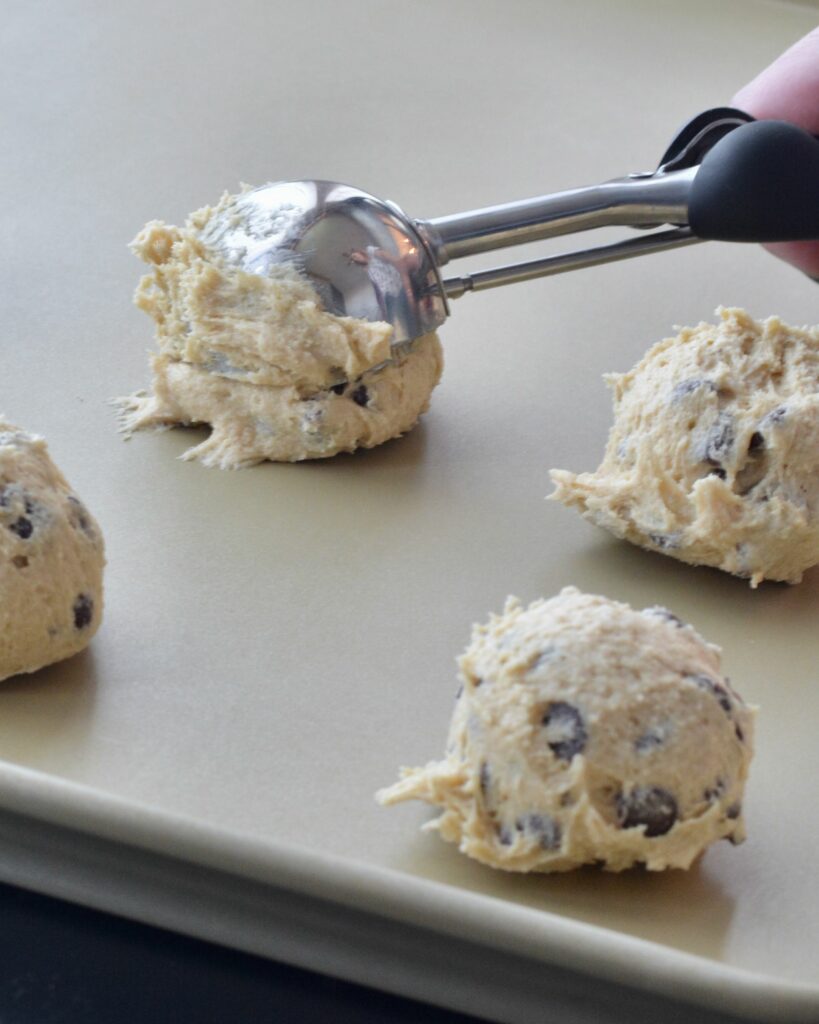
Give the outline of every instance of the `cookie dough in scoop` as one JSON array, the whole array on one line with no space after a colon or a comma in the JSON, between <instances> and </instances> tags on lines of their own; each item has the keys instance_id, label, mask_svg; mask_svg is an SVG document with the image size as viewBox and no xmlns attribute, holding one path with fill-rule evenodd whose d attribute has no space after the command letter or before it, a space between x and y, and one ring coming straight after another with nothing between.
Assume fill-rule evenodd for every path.
<instances>
[{"instance_id":1,"label":"cookie dough in scoop","mask_svg":"<svg viewBox=\"0 0 819 1024\"><path fill-rule=\"evenodd\" d=\"M615 872L643 862L648 869L687 868L712 841L725 837L738 844L745 836L741 801L752 753L754 714L722 676L719 649L660 606L638 612L626 605L566 587L555 599L537 601L526 608L510 597L502 614L475 628L470 645L460 660L460 686L451 722L445 759L402 771L401 781L376 795L383 805L419 798L442 809L441 815L426 825L468 855L491 866L512 871L563 871L593 862Z\"/></svg>"},{"instance_id":2,"label":"cookie dough in scoop","mask_svg":"<svg viewBox=\"0 0 819 1024\"><path fill-rule=\"evenodd\" d=\"M27 673L70 656L85 648L100 625L103 603L104 544L100 528L49 457L45 442L0 419L0 680L19 673Z\"/></svg>"},{"instance_id":3,"label":"cookie dough in scoop","mask_svg":"<svg viewBox=\"0 0 819 1024\"><path fill-rule=\"evenodd\" d=\"M701 323L655 345L631 372L606 377L614 393L614 419L603 462L594 473L550 472L556 489L552 496L623 539L690 563L710 565L749 579L755 587L763 578L798 583L806 569L819 562L819 328L791 328L773 316L760 324L740 309L722 309L717 324Z\"/></svg>"},{"instance_id":4,"label":"cookie dough in scoop","mask_svg":"<svg viewBox=\"0 0 819 1024\"><path fill-rule=\"evenodd\" d=\"M372 447L409 430L425 410L443 369L443 354L435 333L417 339L405 353L391 350L391 326L327 313L309 282L290 265L279 265L267 276L252 275L227 264L203 242L209 223L235 199L226 195L216 207L198 210L182 228L151 221L132 243L132 248L151 268L139 285L134 301L155 321L158 352L152 355L152 390L118 400L123 432L185 424L208 424L213 429L209 437L182 457L220 468L238 468L265 460L288 461L327 457L361 447Z\"/></svg>"}]
</instances>

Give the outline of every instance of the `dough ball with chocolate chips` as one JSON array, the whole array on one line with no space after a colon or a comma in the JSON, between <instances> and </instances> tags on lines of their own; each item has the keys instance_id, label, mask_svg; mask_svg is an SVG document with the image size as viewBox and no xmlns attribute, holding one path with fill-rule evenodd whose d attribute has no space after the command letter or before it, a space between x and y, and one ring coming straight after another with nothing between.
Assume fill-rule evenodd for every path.
<instances>
[{"instance_id":1,"label":"dough ball with chocolate chips","mask_svg":"<svg viewBox=\"0 0 819 1024\"><path fill-rule=\"evenodd\" d=\"M100 625L103 602L104 543L99 526L50 459L45 442L22 431L0 418L0 679L35 670L68 657L85 648Z\"/></svg>"},{"instance_id":2,"label":"dough ball with chocolate chips","mask_svg":"<svg viewBox=\"0 0 819 1024\"><path fill-rule=\"evenodd\" d=\"M720 651L663 607L635 611L627 605L567 588L550 600L538 600L526 608L510 597L502 614L474 629L471 644L459 660L461 685L453 713L445 759L402 771L401 781L376 795L383 805L418 798L443 809L427 826L478 861L511 871L563 871L594 862L615 872L643 862L648 869L687 868L710 843L723 837L739 844L745 837L741 800L752 754L754 714L720 672Z\"/></svg>"},{"instance_id":3,"label":"dough ball with chocolate chips","mask_svg":"<svg viewBox=\"0 0 819 1024\"><path fill-rule=\"evenodd\" d=\"M373 447L409 431L429 407L430 397L443 371L443 352L435 332L393 349L390 324L334 315L325 310L320 296L292 262L269 267L264 274L247 273L226 262L219 247L224 215L242 216L243 192L191 214L183 228L152 221L136 236L131 248L150 268L137 289L135 301L155 322L157 352L151 356L152 389L115 400L123 433L193 424L211 426L211 434L181 457L226 470L268 461L289 461L326 458L344 451ZM391 283L382 281L383 289L402 287L399 272L391 267ZM359 269L366 281L367 266ZM375 273L374 256L368 266Z\"/></svg>"},{"instance_id":4,"label":"dough ball with chocolate chips","mask_svg":"<svg viewBox=\"0 0 819 1024\"><path fill-rule=\"evenodd\" d=\"M621 538L690 563L710 565L749 579L754 587L764 579L799 582L805 570L819 561L819 328L790 328L774 316L759 324L741 309L722 309L717 324L701 323L655 345L631 372L607 376L614 393L614 420L603 461L595 472L578 474L553 469L554 497Z\"/></svg>"}]
</instances>

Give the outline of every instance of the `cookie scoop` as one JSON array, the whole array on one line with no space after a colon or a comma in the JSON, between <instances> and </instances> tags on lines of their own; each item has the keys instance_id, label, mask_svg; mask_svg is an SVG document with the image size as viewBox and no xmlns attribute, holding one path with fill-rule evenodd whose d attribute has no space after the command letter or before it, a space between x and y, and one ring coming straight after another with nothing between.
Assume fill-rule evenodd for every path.
<instances>
[{"instance_id":1,"label":"cookie scoop","mask_svg":"<svg viewBox=\"0 0 819 1024\"><path fill-rule=\"evenodd\" d=\"M210 433L181 456L213 468L237 469L265 461L294 461L329 458L341 452L373 447L409 431L427 409L444 364L439 338L433 331L400 350L392 347L390 325L328 313L310 282L291 265L278 265L264 275L248 273L225 261L206 241L214 224L247 192L193 212L181 227L152 220L136 237L131 248L149 266L137 289L134 302L154 320L156 350L151 356L151 388L115 400L123 433L193 424L211 427Z\"/></svg>"},{"instance_id":2,"label":"cookie scoop","mask_svg":"<svg viewBox=\"0 0 819 1024\"><path fill-rule=\"evenodd\" d=\"M204 244L230 266L265 277L276 273L283 265L293 267L310 282L328 313L390 325L392 346L403 346L438 329L449 315L448 300L475 291L686 245L708 239L761 242L819 238L819 141L796 126L780 121L756 121L742 111L717 107L698 115L678 132L655 171L631 174L595 185L428 220L411 218L397 205L345 184L321 180L275 182L241 193L212 219L203 235ZM450 261L494 250L613 225L644 229L666 226L664 230L614 243L444 279L440 269Z\"/></svg>"}]
</instances>

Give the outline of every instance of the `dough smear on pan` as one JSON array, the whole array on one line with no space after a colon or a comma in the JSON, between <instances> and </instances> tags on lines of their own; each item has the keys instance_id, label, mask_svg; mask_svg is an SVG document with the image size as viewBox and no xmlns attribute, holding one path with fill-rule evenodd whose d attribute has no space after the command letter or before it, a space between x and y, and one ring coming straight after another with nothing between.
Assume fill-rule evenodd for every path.
<instances>
[{"instance_id":1,"label":"dough smear on pan","mask_svg":"<svg viewBox=\"0 0 819 1024\"><path fill-rule=\"evenodd\" d=\"M774 316L760 323L741 309L721 309L717 324L702 323L656 344L630 372L606 377L614 393L614 419L603 461L595 472L578 474L552 469L553 497L619 537L690 563L709 565L749 579L754 588L764 579L799 583L805 570L819 561L819 328L790 328Z\"/></svg>"},{"instance_id":2,"label":"dough smear on pan","mask_svg":"<svg viewBox=\"0 0 819 1024\"><path fill-rule=\"evenodd\" d=\"M265 460L288 461L329 457L339 452L372 447L408 431L428 407L431 393L440 378L444 361L437 334L424 335L404 351L392 351L390 325L330 315L307 280L287 263L274 267L267 276L246 273L225 263L204 241L209 225L236 197L225 195L217 206L192 213L183 228L152 221L138 234L131 247L151 268L137 288L134 302L155 320L157 352L151 355L152 390L117 400L123 432L185 424L209 424L211 435L182 456L216 468L239 468Z\"/></svg>"},{"instance_id":3,"label":"dough smear on pan","mask_svg":"<svg viewBox=\"0 0 819 1024\"><path fill-rule=\"evenodd\" d=\"M0 417L0 680L19 673L27 673L70 656L85 648L99 627L103 608L104 543L100 528L50 458L44 440L24 432Z\"/></svg>"},{"instance_id":4,"label":"dough smear on pan","mask_svg":"<svg viewBox=\"0 0 819 1024\"><path fill-rule=\"evenodd\" d=\"M720 671L720 651L663 607L641 610L569 587L550 600L538 600L526 608L510 597L502 614L475 628L470 645L459 661L461 683L450 726L446 757L420 768L403 768L400 781L376 795L383 805L417 798L439 807L442 815L425 825L484 864L512 871L563 871L594 862L615 872L643 862L648 869L687 868L710 843L723 837L739 844L745 837L741 800L753 749L754 710L747 706Z\"/></svg>"}]
</instances>

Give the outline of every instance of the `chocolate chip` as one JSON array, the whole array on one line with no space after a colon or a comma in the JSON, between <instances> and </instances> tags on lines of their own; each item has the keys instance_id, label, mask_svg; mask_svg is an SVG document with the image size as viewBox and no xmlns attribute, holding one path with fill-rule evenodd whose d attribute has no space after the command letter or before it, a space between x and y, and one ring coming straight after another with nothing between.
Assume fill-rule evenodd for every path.
<instances>
[{"instance_id":1,"label":"chocolate chip","mask_svg":"<svg viewBox=\"0 0 819 1024\"><path fill-rule=\"evenodd\" d=\"M640 754L644 754L656 749L664 744L668 737L670 731L667 725L655 725L648 729L635 740L634 745L635 751Z\"/></svg>"},{"instance_id":2,"label":"chocolate chip","mask_svg":"<svg viewBox=\"0 0 819 1024\"><path fill-rule=\"evenodd\" d=\"M328 389L336 395L342 395L347 387L347 382L343 382L335 385L333 385Z\"/></svg>"},{"instance_id":3,"label":"chocolate chip","mask_svg":"<svg viewBox=\"0 0 819 1024\"><path fill-rule=\"evenodd\" d=\"M724 780L721 778L717 778L714 783L714 785L706 789L703 794L704 799L710 803L720 799L724 793L726 788Z\"/></svg>"},{"instance_id":4,"label":"chocolate chip","mask_svg":"<svg viewBox=\"0 0 819 1024\"><path fill-rule=\"evenodd\" d=\"M560 824L549 815L532 813L516 820L516 829L521 832L528 832L537 838L540 845L543 849L550 850L558 849L561 843L562 831Z\"/></svg>"},{"instance_id":5,"label":"chocolate chip","mask_svg":"<svg viewBox=\"0 0 819 1024\"><path fill-rule=\"evenodd\" d=\"M744 742L744 733L739 724L735 722L735 733L737 738L740 742Z\"/></svg>"},{"instance_id":6,"label":"chocolate chip","mask_svg":"<svg viewBox=\"0 0 819 1024\"><path fill-rule=\"evenodd\" d=\"M16 555L11 559L12 563L16 568L21 569L28 567L29 561L27 557L22 555Z\"/></svg>"},{"instance_id":7,"label":"chocolate chip","mask_svg":"<svg viewBox=\"0 0 819 1024\"><path fill-rule=\"evenodd\" d=\"M498 826L496 829L499 843L504 846L508 846L512 844L513 838L508 828L504 826Z\"/></svg>"},{"instance_id":8,"label":"chocolate chip","mask_svg":"<svg viewBox=\"0 0 819 1024\"><path fill-rule=\"evenodd\" d=\"M559 759L569 761L584 749L588 739L588 735L582 715L576 707L566 702L558 701L550 704L543 716L542 723L545 730L547 745Z\"/></svg>"},{"instance_id":9,"label":"chocolate chip","mask_svg":"<svg viewBox=\"0 0 819 1024\"><path fill-rule=\"evenodd\" d=\"M740 817L742 808L740 802L734 802L726 811L726 816L728 819L735 820Z\"/></svg>"},{"instance_id":10,"label":"chocolate chip","mask_svg":"<svg viewBox=\"0 0 819 1024\"><path fill-rule=\"evenodd\" d=\"M704 451L704 460L712 466L720 466L733 447L734 441L734 430L732 418L723 413L710 430L705 440Z\"/></svg>"},{"instance_id":11,"label":"chocolate chip","mask_svg":"<svg viewBox=\"0 0 819 1024\"><path fill-rule=\"evenodd\" d=\"M675 385L671 392L671 401L678 401L682 398L693 393L703 387L707 387L711 390L715 390L712 382L698 378L692 378L683 381Z\"/></svg>"},{"instance_id":12,"label":"chocolate chip","mask_svg":"<svg viewBox=\"0 0 819 1024\"><path fill-rule=\"evenodd\" d=\"M709 471L708 476L715 476L722 480L726 480L727 474L725 470L721 468L714 468Z\"/></svg>"},{"instance_id":13,"label":"chocolate chip","mask_svg":"<svg viewBox=\"0 0 819 1024\"><path fill-rule=\"evenodd\" d=\"M560 848L562 837L562 830L560 824L549 816L533 815L530 822L532 830L538 835L540 844L543 849L550 850L554 850Z\"/></svg>"},{"instance_id":14,"label":"chocolate chip","mask_svg":"<svg viewBox=\"0 0 819 1024\"><path fill-rule=\"evenodd\" d=\"M753 452L758 450L764 446L764 437L758 430L752 433L749 442L748 451Z\"/></svg>"},{"instance_id":15,"label":"chocolate chip","mask_svg":"<svg viewBox=\"0 0 819 1024\"><path fill-rule=\"evenodd\" d=\"M351 394L350 396L354 402L360 406L365 407L368 405L369 399L369 394L366 386L362 384L357 387Z\"/></svg>"},{"instance_id":16,"label":"chocolate chip","mask_svg":"<svg viewBox=\"0 0 819 1024\"><path fill-rule=\"evenodd\" d=\"M726 688L722 684L703 674L695 674L684 677L693 682L702 689L712 694L726 713L730 715L732 708L732 704Z\"/></svg>"},{"instance_id":17,"label":"chocolate chip","mask_svg":"<svg viewBox=\"0 0 819 1024\"><path fill-rule=\"evenodd\" d=\"M70 512L72 524L83 532L90 538L94 539L94 531L89 517L87 511L81 501L75 495L68 495L67 500L70 507Z\"/></svg>"},{"instance_id":18,"label":"chocolate chip","mask_svg":"<svg viewBox=\"0 0 819 1024\"><path fill-rule=\"evenodd\" d=\"M747 458L742 465L737 468L733 488L735 492L741 496L745 496L756 487L765 479L769 466L769 460L764 437L760 431L754 431L751 435L748 442Z\"/></svg>"},{"instance_id":19,"label":"chocolate chip","mask_svg":"<svg viewBox=\"0 0 819 1024\"><path fill-rule=\"evenodd\" d=\"M30 538L33 532L33 525L30 519L24 516L20 516L17 520L8 527L12 532L16 534L22 539L26 539Z\"/></svg>"},{"instance_id":20,"label":"chocolate chip","mask_svg":"<svg viewBox=\"0 0 819 1024\"><path fill-rule=\"evenodd\" d=\"M678 628L684 628L685 624L680 618L668 609L662 606L652 606L642 610L642 614L648 616L655 617L674 625Z\"/></svg>"},{"instance_id":21,"label":"chocolate chip","mask_svg":"<svg viewBox=\"0 0 819 1024\"><path fill-rule=\"evenodd\" d=\"M93 601L91 597L81 593L73 604L73 611L75 628L79 630L88 626L91 622L93 617L94 607Z\"/></svg>"},{"instance_id":22,"label":"chocolate chip","mask_svg":"<svg viewBox=\"0 0 819 1024\"><path fill-rule=\"evenodd\" d=\"M479 783L481 795L485 798L488 792L491 782L490 769L488 763L484 761L481 764L479 771Z\"/></svg>"},{"instance_id":23,"label":"chocolate chip","mask_svg":"<svg viewBox=\"0 0 819 1024\"><path fill-rule=\"evenodd\" d=\"M647 535L650 542L662 550L673 550L680 546L680 534L676 533L668 534L652 533Z\"/></svg>"},{"instance_id":24,"label":"chocolate chip","mask_svg":"<svg viewBox=\"0 0 819 1024\"><path fill-rule=\"evenodd\" d=\"M668 833L677 820L678 809L675 797L665 789L655 786L637 786L627 794L622 793L617 797L616 806L618 823L623 829L644 826L646 837L655 837Z\"/></svg>"},{"instance_id":25,"label":"chocolate chip","mask_svg":"<svg viewBox=\"0 0 819 1024\"><path fill-rule=\"evenodd\" d=\"M30 538L37 528L47 520L48 514L45 508L29 496L19 483L8 483L0 491L0 507L7 510L6 514L13 522L4 522L8 529L22 539L26 540Z\"/></svg>"}]
</instances>

